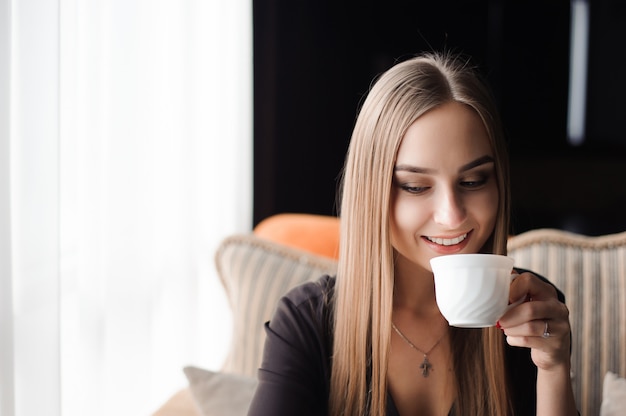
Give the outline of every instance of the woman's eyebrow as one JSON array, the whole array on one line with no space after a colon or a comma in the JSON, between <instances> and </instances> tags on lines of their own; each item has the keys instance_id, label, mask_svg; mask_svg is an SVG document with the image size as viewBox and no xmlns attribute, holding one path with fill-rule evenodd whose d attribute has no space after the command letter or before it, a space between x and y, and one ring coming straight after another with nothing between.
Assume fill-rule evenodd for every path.
<instances>
[{"instance_id":1,"label":"woman's eyebrow","mask_svg":"<svg viewBox=\"0 0 626 416\"><path fill-rule=\"evenodd\" d=\"M394 167L394 171L404 171L414 173L428 174L432 174L436 173L436 169L419 167L405 164L401 164ZM493 156L486 155L479 158L464 165L459 168L459 172L463 172L488 163L493 163L494 161Z\"/></svg>"},{"instance_id":2,"label":"woman's eyebrow","mask_svg":"<svg viewBox=\"0 0 626 416\"><path fill-rule=\"evenodd\" d=\"M462 166L459 170L459 172L463 172L488 163L492 163L494 162L494 158L492 156L486 155L477 159Z\"/></svg>"},{"instance_id":3,"label":"woman's eyebrow","mask_svg":"<svg viewBox=\"0 0 626 416\"><path fill-rule=\"evenodd\" d=\"M413 173L432 174L433 174L437 171L435 169L418 167L416 166L408 165L404 164L404 165L400 164L402 165L397 165L394 167L394 171L405 171Z\"/></svg>"}]
</instances>

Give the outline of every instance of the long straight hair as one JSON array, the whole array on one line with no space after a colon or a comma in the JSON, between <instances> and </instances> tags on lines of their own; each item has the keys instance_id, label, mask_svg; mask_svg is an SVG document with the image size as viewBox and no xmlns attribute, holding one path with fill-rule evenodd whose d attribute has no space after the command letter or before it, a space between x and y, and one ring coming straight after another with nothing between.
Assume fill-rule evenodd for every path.
<instances>
[{"instance_id":1,"label":"long straight hair","mask_svg":"<svg viewBox=\"0 0 626 416\"><path fill-rule=\"evenodd\" d=\"M384 415L386 410L388 357L390 349L392 306L394 282L394 255L390 240L390 200L393 170L399 145L409 126L427 111L451 101L463 103L474 109L484 124L494 153L499 205L494 231L481 251L505 254L509 225L508 157L498 116L489 90L466 59L450 54L425 54L395 65L375 82L363 104L354 128L344 167L340 191L341 238L334 307L334 336L329 411L332 416ZM504 415L512 414L507 388L502 334L495 328L470 331L451 328L453 366L456 376L456 399L454 408L458 414Z\"/></svg>"}]
</instances>

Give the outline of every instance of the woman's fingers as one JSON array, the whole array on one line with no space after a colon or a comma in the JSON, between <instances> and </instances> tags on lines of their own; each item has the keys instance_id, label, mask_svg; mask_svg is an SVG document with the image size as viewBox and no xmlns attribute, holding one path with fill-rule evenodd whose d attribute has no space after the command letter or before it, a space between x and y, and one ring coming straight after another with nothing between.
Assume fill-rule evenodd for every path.
<instances>
[{"instance_id":1,"label":"woman's fingers","mask_svg":"<svg viewBox=\"0 0 626 416\"><path fill-rule=\"evenodd\" d=\"M569 312L566 306L558 300L556 289L551 285L539 279L530 273L522 273L511 283L511 299L518 299L525 296L526 301L510 309L499 321L499 325L507 337L507 342L513 346L531 348L533 360L538 367L547 369L560 364L569 359L570 332L569 317Z\"/></svg>"},{"instance_id":2,"label":"woman's fingers","mask_svg":"<svg viewBox=\"0 0 626 416\"><path fill-rule=\"evenodd\" d=\"M557 292L554 286L541 280L529 272L525 272L516 276L511 283L509 299L512 301L519 299L524 296L529 300L543 300L553 298L557 299Z\"/></svg>"}]
</instances>

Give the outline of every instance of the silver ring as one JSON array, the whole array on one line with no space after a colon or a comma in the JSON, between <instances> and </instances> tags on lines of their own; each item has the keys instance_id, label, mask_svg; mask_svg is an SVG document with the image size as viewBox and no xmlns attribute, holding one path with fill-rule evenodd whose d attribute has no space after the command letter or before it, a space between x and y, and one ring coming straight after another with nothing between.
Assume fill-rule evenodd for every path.
<instances>
[{"instance_id":1,"label":"silver ring","mask_svg":"<svg viewBox=\"0 0 626 416\"><path fill-rule=\"evenodd\" d=\"M543 338L545 339L550 337L551 335L549 331L548 323L547 319L545 322L544 320L545 325L543 334L542 335Z\"/></svg>"}]
</instances>

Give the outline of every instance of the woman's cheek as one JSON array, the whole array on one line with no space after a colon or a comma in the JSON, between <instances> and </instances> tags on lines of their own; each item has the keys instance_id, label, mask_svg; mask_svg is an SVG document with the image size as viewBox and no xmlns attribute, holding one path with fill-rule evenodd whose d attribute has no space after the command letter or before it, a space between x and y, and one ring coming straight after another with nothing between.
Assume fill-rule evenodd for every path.
<instances>
[{"instance_id":1,"label":"woman's cheek","mask_svg":"<svg viewBox=\"0 0 626 416\"><path fill-rule=\"evenodd\" d=\"M394 214L398 228L406 232L411 230L418 222L418 218L420 214L420 210L415 201L408 198L399 198L395 205Z\"/></svg>"}]
</instances>

